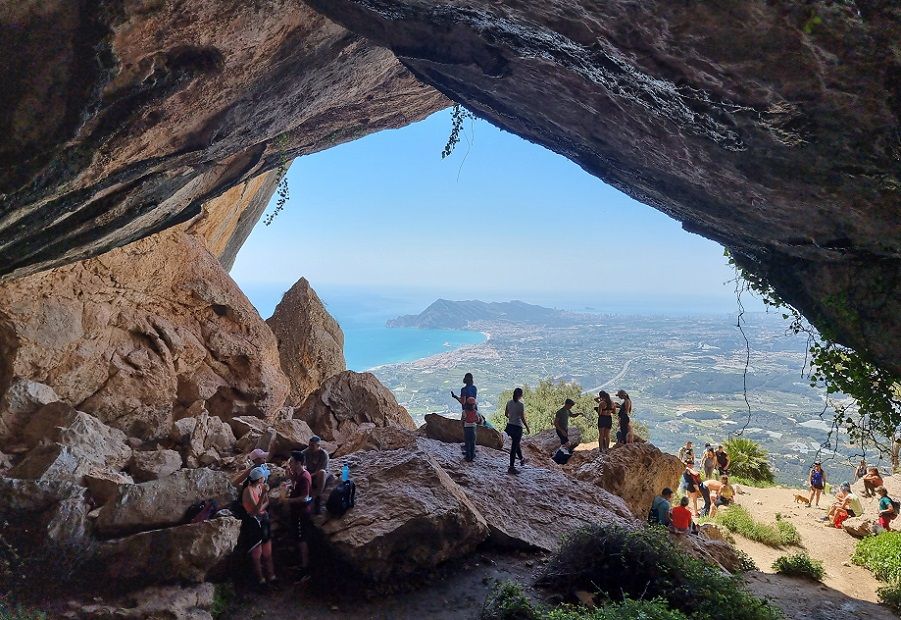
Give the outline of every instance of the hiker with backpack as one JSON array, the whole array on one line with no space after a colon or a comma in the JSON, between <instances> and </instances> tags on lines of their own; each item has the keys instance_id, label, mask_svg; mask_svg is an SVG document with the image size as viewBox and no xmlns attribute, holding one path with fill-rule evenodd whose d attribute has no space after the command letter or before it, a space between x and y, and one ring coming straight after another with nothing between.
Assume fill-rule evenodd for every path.
<instances>
[{"instance_id":1,"label":"hiker with backpack","mask_svg":"<svg viewBox=\"0 0 901 620\"><path fill-rule=\"evenodd\" d=\"M305 468L312 478L313 489L311 495L313 498L313 513L318 515L321 511L321 506L322 496L327 485L333 478L328 469L330 460L329 455L321 446L321 438L315 435L310 438L308 447L301 452Z\"/></svg>"},{"instance_id":2,"label":"hiker with backpack","mask_svg":"<svg viewBox=\"0 0 901 620\"><path fill-rule=\"evenodd\" d=\"M656 524L669 527L671 524L671 506L670 502L673 496L673 491L669 487L665 487L660 494L653 499L651 508L650 508L647 519L649 524Z\"/></svg>"},{"instance_id":3,"label":"hiker with backpack","mask_svg":"<svg viewBox=\"0 0 901 620\"><path fill-rule=\"evenodd\" d=\"M511 437L509 474L516 474L520 473L515 469L515 460L518 455L521 466L525 464L526 460L523 456L521 448L521 441L523 434L523 430L530 432L525 416L525 410L522 402L523 392L522 388L516 387L513 392L512 399L506 404L505 411L505 415L508 421L504 432Z\"/></svg>"},{"instance_id":4,"label":"hiker with backpack","mask_svg":"<svg viewBox=\"0 0 901 620\"><path fill-rule=\"evenodd\" d=\"M880 498L878 506L879 513L879 524L885 531L891 531L890 522L898 517L901 506L901 502L896 501L889 497L887 489L883 486L876 489L876 495Z\"/></svg>"},{"instance_id":5,"label":"hiker with backpack","mask_svg":"<svg viewBox=\"0 0 901 620\"><path fill-rule=\"evenodd\" d=\"M269 508L268 485L269 470L259 466L252 469L244 483L240 502L242 526L241 537L248 548L253 565L253 569L259 585L272 585L277 584L272 555L271 529L268 508Z\"/></svg>"},{"instance_id":6,"label":"hiker with backpack","mask_svg":"<svg viewBox=\"0 0 901 620\"><path fill-rule=\"evenodd\" d=\"M471 463L475 457L475 449L477 428L481 421L481 417L477 409L476 398L469 396L463 406L464 446L464 460Z\"/></svg>"}]
</instances>

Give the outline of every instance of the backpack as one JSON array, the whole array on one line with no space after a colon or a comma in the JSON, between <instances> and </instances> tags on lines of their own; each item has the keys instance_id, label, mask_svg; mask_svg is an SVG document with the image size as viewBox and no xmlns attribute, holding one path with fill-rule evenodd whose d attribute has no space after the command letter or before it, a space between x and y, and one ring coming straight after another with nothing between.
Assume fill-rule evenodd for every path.
<instances>
[{"instance_id":1,"label":"backpack","mask_svg":"<svg viewBox=\"0 0 901 620\"><path fill-rule=\"evenodd\" d=\"M894 512L889 518L890 521L898 518L901 513L901 501L896 500L889 498L891 503L894 508Z\"/></svg>"},{"instance_id":2,"label":"backpack","mask_svg":"<svg viewBox=\"0 0 901 620\"><path fill-rule=\"evenodd\" d=\"M470 424L475 424L479 423L480 416L477 410L473 409L464 409L464 422Z\"/></svg>"},{"instance_id":3,"label":"backpack","mask_svg":"<svg viewBox=\"0 0 901 620\"><path fill-rule=\"evenodd\" d=\"M184 521L191 524L198 523L211 519L219 509L218 504L214 498L197 502L191 505L187 510L185 514Z\"/></svg>"},{"instance_id":4,"label":"backpack","mask_svg":"<svg viewBox=\"0 0 901 620\"><path fill-rule=\"evenodd\" d=\"M552 459L555 462L562 465L567 463L571 457L571 453L567 451L562 447L561 447L553 454Z\"/></svg>"},{"instance_id":5,"label":"backpack","mask_svg":"<svg viewBox=\"0 0 901 620\"><path fill-rule=\"evenodd\" d=\"M326 503L326 508L331 515L340 517L346 513L348 509L355 506L355 498L356 490L355 483L350 480L340 482L331 492Z\"/></svg>"}]
</instances>

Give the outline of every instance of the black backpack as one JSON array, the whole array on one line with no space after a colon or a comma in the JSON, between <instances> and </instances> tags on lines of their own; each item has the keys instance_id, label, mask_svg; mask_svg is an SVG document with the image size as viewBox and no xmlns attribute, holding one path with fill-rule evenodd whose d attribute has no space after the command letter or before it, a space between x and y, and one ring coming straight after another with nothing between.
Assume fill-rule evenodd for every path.
<instances>
[{"instance_id":1,"label":"black backpack","mask_svg":"<svg viewBox=\"0 0 901 620\"><path fill-rule=\"evenodd\" d=\"M571 457L572 454L561 447L553 454L552 459L555 462L562 465L567 463Z\"/></svg>"},{"instance_id":2,"label":"black backpack","mask_svg":"<svg viewBox=\"0 0 901 620\"><path fill-rule=\"evenodd\" d=\"M326 508L331 515L340 517L346 513L348 509L355 505L355 500L356 488L353 480L341 481L331 492L326 503Z\"/></svg>"},{"instance_id":3,"label":"black backpack","mask_svg":"<svg viewBox=\"0 0 901 620\"><path fill-rule=\"evenodd\" d=\"M210 499L197 502L191 505L186 512L184 518L184 523L199 523L211 519L219 509L218 505L215 499Z\"/></svg>"},{"instance_id":4,"label":"black backpack","mask_svg":"<svg viewBox=\"0 0 901 620\"><path fill-rule=\"evenodd\" d=\"M901 502L890 498L889 499L891 503L894 508L894 513L888 520L893 520L897 518L901 515Z\"/></svg>"}]
</instances>

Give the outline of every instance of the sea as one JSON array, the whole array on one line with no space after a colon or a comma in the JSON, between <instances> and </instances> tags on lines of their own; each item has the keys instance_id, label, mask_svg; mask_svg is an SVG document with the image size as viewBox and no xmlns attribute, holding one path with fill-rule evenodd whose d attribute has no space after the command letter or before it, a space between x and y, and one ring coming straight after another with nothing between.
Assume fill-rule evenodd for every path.
<instances>
[{"instance_id":1,"label":"sea","mask_svg":"<svg viewBox=\"0 0 901 620\"><path fill-rule=\"evenodd\" d=\"M404 328L387 328L386 321L404 314L417 314L435 300L434 293L417 290L400 290L388 292L360 288L322 287L315 290L328 311L338 322L344 332L346 365L349 370L360 372L388 364L408 362L484 342L487 335L478 332L458 330ZM263 318L271 316L288 285L243 285L243 290Z\"/></svg>"}]
</instances>

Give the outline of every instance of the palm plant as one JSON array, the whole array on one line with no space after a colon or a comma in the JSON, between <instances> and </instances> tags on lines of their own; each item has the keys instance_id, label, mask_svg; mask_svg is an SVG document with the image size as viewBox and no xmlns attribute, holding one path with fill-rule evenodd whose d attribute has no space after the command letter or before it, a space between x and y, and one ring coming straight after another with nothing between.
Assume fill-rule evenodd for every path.
<instances>
[{"instance_id":1,"label":"palm plant","mask_svg":"<svg viewBox=\"0 0 901 620\"><path fill-rule=\"evenodd\" d=\"M756 482L773 483L775 479L766 451L755 441L742 437L731 437L723 444L724 448L730 459L729 471L731 475L740 477Z\"/></svg>"}]
</instances>

